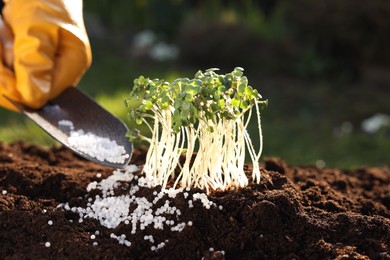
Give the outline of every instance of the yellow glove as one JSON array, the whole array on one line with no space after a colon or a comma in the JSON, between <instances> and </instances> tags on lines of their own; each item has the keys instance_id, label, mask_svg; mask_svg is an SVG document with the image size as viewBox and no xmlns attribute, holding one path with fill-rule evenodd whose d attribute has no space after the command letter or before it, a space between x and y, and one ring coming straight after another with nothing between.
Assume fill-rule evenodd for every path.
<instances>
[{"instance_id":1,"label":"yellow glove","mask_svg":"<svg viewBox=\"0 0 390 260\"><path fill-rule=\"evenodd\" d=\"M9 52L9 45L0 45L0 54L3 60L0 64L0 105L9 109L16 110L3 96L4 95L13 100L32 108L40 108L49 100L59 95L65 88L76 85L91 64L91 49L84 25L82 13L82 0L4 0L3 18L6 24L10 27L14 37L13 54L14 61L12 62L13 68L8 68L4 65L11 55L4 53L5 51Z\"/></svg>"}]
</instances>

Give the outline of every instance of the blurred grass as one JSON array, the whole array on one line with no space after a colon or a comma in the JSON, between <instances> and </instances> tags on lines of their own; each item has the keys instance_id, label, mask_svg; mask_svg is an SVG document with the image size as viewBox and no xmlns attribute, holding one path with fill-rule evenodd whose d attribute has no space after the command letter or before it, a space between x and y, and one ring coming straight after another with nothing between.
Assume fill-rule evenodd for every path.
<instances>
[{"instance_id":1,"label":"blurred grass","mask_svg":"<svg viewBox=\"0 0 390 260\"><path fill-rule=\"evenodd\" d=\"M282 158L292 165L314 165L318 162L324 162L326 166L348 168L356 168L362 166L389 166L390 158L390 147L389 128L383 129L375 134L368 134L362 131L361 126L362 120L376 113L390 111L390 104L386 101L387 92L380 89L375 89L373 85L365 83L361 84L357 83L349 85L342 82L293 79L295 78L283 79L267 79L263 84L262 90L263 96L269 99L269 106L263 113L262 120L264 140L264 156L277 156ZM349 131L342 130L343 124L348 125Z\"/></svg>"},{"instance_id":2,"label":"blurred grass","mask_svg":"<svg viewBox=\"0 0 390 260\"><path fill-rule=\"evenodd\" d=\"M277 77L269 78L253 73L247 75L252 86L258 88L263 97L269 100L269 106L262 114L262 121L264 141L264 151L262 157L277 156L294 165L313 165L320 160L330 167L354 168L362 166L388 166L390 161L390 140L388 132L382 131L375 135L364 134L360 129L361 120L377 112L385 112L390 110L385 91L368 87L344 86L336 80L330 81L317 81L310 79L284 78ZM179 77L192 77L199 68L183 67L168 63L155 63L141 64L97 43L94 47L94 60L91 68L80 83L79 88L96 99L101 105L132 127L132 123L127 118L127 108L123 105L134 79L141 75L152 78L162 78L169 80ZM22 141L47 146L57 143L38 127L21 115L1 109L0 114L0 140L4 142ZM334 133L344 121L350 122L354 127L352 132L340 135Z\"/></svg>"}]
</instances>

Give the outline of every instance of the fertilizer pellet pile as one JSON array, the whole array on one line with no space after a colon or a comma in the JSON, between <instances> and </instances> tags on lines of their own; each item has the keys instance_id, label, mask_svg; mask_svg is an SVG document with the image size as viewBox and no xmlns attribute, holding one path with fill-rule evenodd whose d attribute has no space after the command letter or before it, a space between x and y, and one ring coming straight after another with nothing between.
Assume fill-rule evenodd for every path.
<instances>
[{"instance_id":1,"label":"fertilizer pellet pile","mask_svg":"<svg viewBox=\"0 0 390 260\"><path fill-rule=\"evenodd\" d=\"M101 137L89 132L86 133L83 129L75 129L73 123L68 120L62 120L58 122L58 126L68 127L70 131L69 134L68 142L71 147L75 147L79 151L100 161L105 161L113 163L124 163L127 158L129 158L129 154L127 154L125 148L114 141L104 137Z\"/></svg>"},{"instance_id":2,"label":"fertilizer pellet pile","mask_svg":"<svg viewBox=\"0 0 390 260\"><path fill-rule=\"evenodd\" d=\"M152 181L143 176L132 175L136 172L139 172L138 166L130 165L123 170L115 170L111 176L99 182L94 181L88 185L87 190L90 194L98 192L101 195L88 196L88 203L86 207L73 207L68 203L60 204L59 208L79 214L78 222L81 223L87 218L97 219L101 225L108 228L113 229L117 227L121 224L130 225L131 229L130 234L117 234L111 233L109 237L116 240L121 244L128 246L132 246L131 237L139 231L143 232L147 228L151 229L162 230L167 229L173 232L180 232L187 226L193 226L192 221L183 221L181 218L182 213L173 203L176 196L180 193L186 201L188 208L194 208L193 202L198 200L204 208L209 209L212 207L222 210L222 206L217 206L214 202L210 201L205 193L189 193L190 189L171 189L156 191L153 192L153 199L148 199L139 195L140 188L153 188L149 185ZM154 237L150 235L143 238L152 244L151 248L152 252L163 247L169 241L155 241ZM124 183L130 183L135 180L137 184L130 186L129 191L124 194L118 195L114 191Z\"/></svg>"}]
</instances>

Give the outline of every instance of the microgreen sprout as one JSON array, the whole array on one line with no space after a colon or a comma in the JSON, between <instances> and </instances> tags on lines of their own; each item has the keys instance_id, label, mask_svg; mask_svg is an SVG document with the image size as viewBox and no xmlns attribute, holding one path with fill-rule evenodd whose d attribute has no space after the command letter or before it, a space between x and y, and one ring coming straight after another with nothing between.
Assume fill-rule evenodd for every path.
<instances>
[{"instance_id":1,"label":"microgreen sprout","mask_svg":"<svg viewBox=\"0 0 390 260\"><path fill-rule=\"evenodd\" d=\"M262 134L260 120L260 111L266 104L257 90L250 86L242 68L237 67L230 73L222 75L217 74L217 69L209 69L204 72L198 71L193 79L179 78L170 83L163 80L146 78L142 76L134 80L134 85L128 101L136 99L143 103L137 108L131 109L129 115L138 125L145 124L151 131L151 137L144 136L136 129L129 131L129 137L131 141L146 140L150 145L143 170L154 181L153 185L161 185L165 188L171 176L175 179L174 187L197 187L208 191L220 189L224 190L232 186L245 186L249 183L244 171L245 156L247 150L253 164L252 180L258 183L260 179L260 174L258 162L262 151ZM257 127L260 144L259 151L255 150L247 130L252 114L252 107L256 110ZM185 155L185 159L181 159L181 155Z\"/></svg>"}]
</instances>

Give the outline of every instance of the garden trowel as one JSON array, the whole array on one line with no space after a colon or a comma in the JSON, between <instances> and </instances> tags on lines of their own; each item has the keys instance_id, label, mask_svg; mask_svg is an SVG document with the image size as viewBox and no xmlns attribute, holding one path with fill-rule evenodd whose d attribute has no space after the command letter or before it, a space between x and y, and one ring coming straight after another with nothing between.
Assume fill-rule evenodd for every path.
<instances>
[{"instance_id":1,"label":"garden trowel","mask_svg":"<svg viewBox=\"0 0 390 260\"><path fill-rule=\"evenodd\" d=\"M26 115L50 135L61 143L69 148L79 155L89 160L102 165L118 168L124 168L130 161L133 149L132 143L125 136L128 130L127 126L120 120L99 105L91 98L76 88L70 87L65 90L60 96L50 101L40 109L36 110L30 109L19 103L9 100L13 104ZM112 160L100 159L96 159L100 156L92 156L90 152L85 152L85 143L79 146L69 142L69 138L74 130L81 130L85 133L89 133L93 136L116 142L117 146L122 146L124 149L124 155L126 155L122 162L112 162Z\"/></svg>"}]
</instances>

